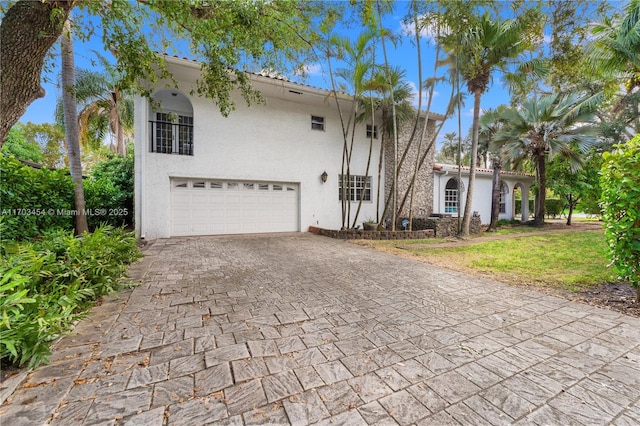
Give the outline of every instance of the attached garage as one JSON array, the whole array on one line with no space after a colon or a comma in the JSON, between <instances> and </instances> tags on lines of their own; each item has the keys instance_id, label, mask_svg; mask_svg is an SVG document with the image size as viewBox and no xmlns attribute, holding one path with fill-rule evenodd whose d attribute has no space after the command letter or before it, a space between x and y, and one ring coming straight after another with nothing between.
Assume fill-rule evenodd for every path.
<instances>
[{"instance_id":1,"label":"attached garage","mask_svg":"<svg viewBox=\"0 0 640 426\"><path fill-rule=\"evenodd\" d=\"M299 185L295 183L195 179L173 178L171 182L171 236L182 236L282 232L299 232Z\"/></svg>"}]
</instances>

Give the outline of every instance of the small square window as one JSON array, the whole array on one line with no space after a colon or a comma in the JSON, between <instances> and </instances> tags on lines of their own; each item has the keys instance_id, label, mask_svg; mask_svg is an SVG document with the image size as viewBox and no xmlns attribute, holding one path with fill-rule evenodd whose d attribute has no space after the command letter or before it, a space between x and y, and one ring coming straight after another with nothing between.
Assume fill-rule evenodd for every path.
<instances>
[{"instance_id":1,"label":"small square window","mask_svg":"<svg viewBox=\"0 0 640 426\"><path fill-rule=\"evenodd\" d=\"M311 116L311 129L314 130L319 130L324 131L325 129L325 124L324 117L315 116Z\"/></svg>"},{"instance_id":2,"label":"small square window","mask_svg":"<svg viewBox=\"0 0 640 426\"><path fill-rule=\"evenodd\" d=\"M368 124L366 126L366 136L368 139L372 137L372 135L374 139L378 139L378 131L377 126L373 126Z\"/></svg>"}]
</instances>

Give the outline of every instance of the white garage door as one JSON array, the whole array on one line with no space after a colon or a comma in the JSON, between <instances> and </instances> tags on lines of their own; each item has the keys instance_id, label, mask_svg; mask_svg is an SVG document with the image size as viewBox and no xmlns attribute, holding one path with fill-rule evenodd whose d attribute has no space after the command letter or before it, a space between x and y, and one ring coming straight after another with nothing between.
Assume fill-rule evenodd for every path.
<instances>
[{"instance_id":1,"label":"white garage door","mask_svg":"<svg viewBox=\"0 0 640 426\"><path fill-rule=\"evenodd\" d=\"M176 236L230 234L276 232L290 232L299 230L298 222L299 188L298 184L286 183L233 181L194 179L181 179L173 178L171 182L171 235Z\"/></svg>"}]
</instances>

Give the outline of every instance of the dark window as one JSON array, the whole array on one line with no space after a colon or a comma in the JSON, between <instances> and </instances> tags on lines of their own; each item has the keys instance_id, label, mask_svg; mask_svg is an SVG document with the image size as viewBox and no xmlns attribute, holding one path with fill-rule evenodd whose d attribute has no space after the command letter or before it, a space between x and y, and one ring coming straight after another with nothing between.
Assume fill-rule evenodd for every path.
<instances>
[{"instance_id":1,"label":"dark window","mask_svg":"<svg viewBox=\"0 0 640 426\"><path fill-rule=\"evenodd\" d=\"M180 115L173 113L158 112L156 115L156 121L151 121L151 152L186 155L193 155L193 117Z\"/></svg>"},{"instance_id":2,"label":"dark window","mask_svg":"<svg viewBox=\"0 0 640 426\"><path fill-rule=\"evenodd\" d=\"M343 200L343 192L349 201L360 201L361 198L364 201L371 201L371 176L351 175L339 175L339 200Z\"/></svg>"},{"instance_id":3,"label":"dark window","mask_svg":"<svg viewBox=\"0 0 640 426\"><path fill-rule=\"evenodd\" d=\"M368 124L366 126L366 136L367 138L371 138L373 134L373 138L376 139L378 138L378 131L377 126L372 126Z\"/></svg>"},{"instance_id":4,"label":"dark window","mask_svg":"<svg viewBox=\"0 0 640 426\"><path fill-rule=\"evenodd\" d=\"M311 129L314 130L319 130L324 131L325 129L325 124L324 117L315 116L311 116Z\"/></svg>"}]
</instances>

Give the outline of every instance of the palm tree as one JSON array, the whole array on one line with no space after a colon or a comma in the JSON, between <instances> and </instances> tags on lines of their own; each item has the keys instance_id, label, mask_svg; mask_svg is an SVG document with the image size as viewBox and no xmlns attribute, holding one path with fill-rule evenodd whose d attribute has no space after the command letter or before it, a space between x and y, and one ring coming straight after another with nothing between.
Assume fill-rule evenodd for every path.
<instances>
[{"instance_id":1,"label":"palm tree","mask_svg":"<svg viewBox=\"0 0 640 426\"><path fill-rule=\"evenodd\" d=\"M71 35L71 28L70 21L67 19L61 38L61 53L62 65L61 69L62 91L64 118L66 134L67 150L69 161L70 171L73 183L75 184L74 195L76 213L75 216L75 230L77 235L81 235L88 230L87 219L85 215L85 203L82 176L82 167L80 157L80 148L77 115L77 105L75 93L75 78L74 53Z\"/></svg>"},{"instance_id":2,"label":"palm tree","mask_svg":"<svg viewBox=\"0 0 640 426\"><path fill-rule=\"evenodd\" d=\"M379 213L383 158L384 157L385 137L394 137L394 129L400 128L406 123L415 118L416 112L412 105L413 89L410 83L406 79L406 71L398 67L390 67L386 70L378 70L371 80L367 84L366 88L377 92L378 96L374 101L374 111L380 111L381 117L381 136L378 169L378 179L376 203L377 207L376 216L376 221L380 222L385 216L395 190L395 175L382 214ZM366 114L372 114L368 110Z\"/></svg>"},{"instance_id":3,"label":"palm tree","mask_svg":"<svg viewBox=\"0 0 640 426\"><path fill-rule=\"evenodd\" d=\"M444 140L438 153L436 156L436 160L446 163L450 163L452 164L456 162L457 155L458 149L458 137L456 132L444 133Z\"/></svg>"},{"instance_id":4,"label":"palm tree","mask_svg":"<svg viewBox=\"0 0 640 426\"><path fill-rule=\"evenodd\" d=\"M488 89L492 72L496 69L504 69L511 59L518 57L528 46L523 41L523 33L525 29L519 20L511 20L491 19L489 15L485 14L461 34L452 34L446 38L445 45L449 51L458 56L458 67L470 93L474 96L470 173L467 188L466 201L460 236L464 238L468 237L469 233L478 149L478 137L481 95Z\"/></svg>"},{"instance_id":5,"label":"palm tree","mask_svg":"<svg viewBox=\"0 0 640 426\"><path fill-rule=\"evenodd\" d=\"M602 22L594 24L592 28L592 33L595 37L594 41L590 47L588 53L593 72L605 74L607 81L605 88L606 93L614 93L617 100L613 107L613 113L617 121L623 122L624 131L627 138L631 139L635 133L640 132L640 68L640 0L630 0L621 19L606 18ZM619 93L620 81L624 82L626 93Z\"/></svg>"},{"instance_id":6,"label":"palm tree","mask_svg":"<svg viewBox=\"0 0 640 426\"><path fill-rule=\"evenodd\" d=\"M484 160L486 164L487 157L491 156L493 173L492 180L492 199L490 224L487 230L489 232L493 232L497 230L500 210L501 184L501 179L502 161L498 152L491 152L491 144L495 136L499 131L504 123L500 118L500 114L506 110L506 106L502 105L495 109L491 109L486 112L480 120L479 139L479 144L484 152Z\"/></svg>"},{"instance_id":7,"label":"palm tree","mask_svg":"<svg viewBox=\"0 0 640 426\"><path fill-rule=\"evenodd\" d=\"M635 87L640 87L640 41L640 0L630 0L624 11L622 20L607 18L602 22L594 24L591 32L596 36L590 52L593 65L608 73L624 77L627 91L629 92Z\"/></svg>"},{"instance_id":8,"label":"palm tree","mask_svg":"<svg viewBox=\"0 0 640 426\"><path fill-rule=\"evenodd\" d=\"M328 55L328 59L333 96L336 102L342 128L343 142L342 175L342 228L349 226L351 215L351 207L350 192L351 158L354 146L356 127L356 121L360 114L359 109L362 103L362 97L365 90L366 77L374 65L372 58L372 42L376 36L376 32L370 28L364 30L353 43L349 38L334 35L330 40L330 45L334 50L337 57L346 63L347 67L338 70L334 73L331 66L331 55ZM334 75L342 79L343 83L340 87L341 92L349 91L353 99L352 106L347 117L343 114L340 104ZM356 215L356 219L360 209L360 203Z\"/></svg>"},{"instance_id":9,"label":"palm tree","mask_svg":"<svg viewBox=\"0 0 640 426\"><path fill-rule=\"evenodd\" d=\"M599 100L599 96L571 95L562 96L556 94L524 102L520 107L509 109L500 114L500 118L504 123L503 128L494 136L494 148L500 150L502 158L516 167L526 160L530 160L534 163L538 187L538 196L534 222L536 226L544 226L546 189L546 163L556 155L567 159L574 170L582 164L582 157L579 151L585 152L598 142L598 130L594 123L595 109Z\"/></svg>"},{"instance_id":10,"label":"palm tree","mask_svg":"<svg viewBox=\"0 0 640 426\"><path fill-rule=\"evenodd\" d=\"M119 78L112 66L104 57L96 53L105 71L101 72L81 69L76 70L76 86L75 91L77 101L81 104L81 109L78 115L78 122L80 142L82 146L88 149L98 149L102 146L105 136L109 133L116 142L111 149L121 156L126 156L125 137L131 137L133 132L133 96L128 92L120 90L118 83ZM62 99L58 99L58 104L56 110L56 120L62 123Z\"/></svg>"}]
</instances>

